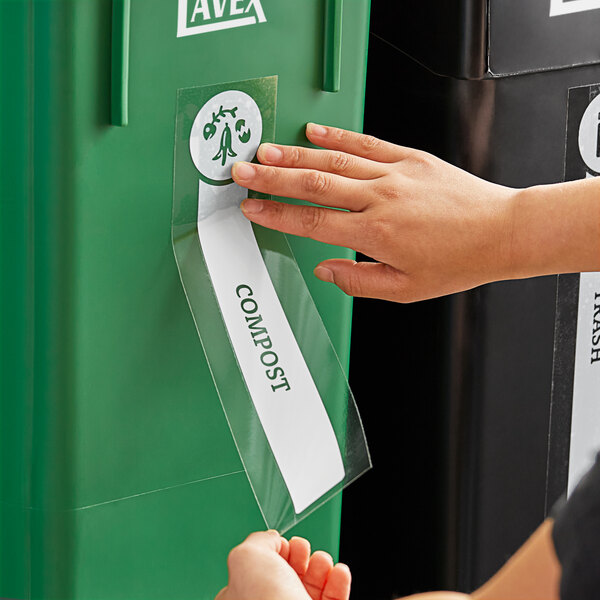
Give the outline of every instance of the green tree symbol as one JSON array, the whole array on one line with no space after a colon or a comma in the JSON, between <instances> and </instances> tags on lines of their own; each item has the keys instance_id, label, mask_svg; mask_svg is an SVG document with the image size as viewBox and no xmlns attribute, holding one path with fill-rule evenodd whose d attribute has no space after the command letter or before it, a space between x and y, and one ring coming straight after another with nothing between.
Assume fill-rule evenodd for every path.
<instances>
[{"instance_id":1,"label":"green tree symbol","mask_svg":"<svg viewBox=\"0 0 600 600\"><path fill-rule=\"evenodd\" d=\"M211 121L206 123L203 130L205 140L212 139L218 131L218 127L222 127L219 150L212 160L221 160L221 165L225 165L228 157L236 157L237 155L233 148L233 136L229 123L225 120L228 114L231 118L236 119L237 115L238 107L234 107L227 109L220 105L218 113L213 113ZM240 143L244 144L248 143L251 137L251 130L245 127L245 120L241 118L236 121L235 126L236 136Z\"/></svg>"}]
</instances>

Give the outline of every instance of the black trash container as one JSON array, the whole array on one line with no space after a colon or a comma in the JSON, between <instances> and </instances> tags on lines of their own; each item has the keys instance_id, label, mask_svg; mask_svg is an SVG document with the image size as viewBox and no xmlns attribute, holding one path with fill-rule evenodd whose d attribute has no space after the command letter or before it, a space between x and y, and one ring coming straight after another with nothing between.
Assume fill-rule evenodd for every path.
<instances>
[{"instance_id":1,"label":"black trash container","mask_svg":"<svg viewBox=\"0 0 600 600\"><path fill-rule=\"evenodd\" d=\"M600 439L600 427L579 432L576 461L571 436L576 418L581 422L594 413L593 380L600 375L600 358L594 376L577 376L576 359L589 363L600 324L600 301L594 305L597 278L574 275L495 283L447 298L404 306L359 300L355 305L351 376L370 440L375 470L344 497L342 557L353 565L356 598L363 598L374 585L373 599L437 588L471 591L492 575L545 518L557 498L573 485ZM425 149L485 179L508 186L523 187L597 175L594 149L600 162L600 114L590 117L600 86L600 0L439 0L435 2L372 0L365 131L397 143ZM581 130L596 126L597 146L580 148ZM380 527L364 517L368 507L386 520ZM386 545L375 558L373 550L386 526Z\"/></svg>"}]
</instances>

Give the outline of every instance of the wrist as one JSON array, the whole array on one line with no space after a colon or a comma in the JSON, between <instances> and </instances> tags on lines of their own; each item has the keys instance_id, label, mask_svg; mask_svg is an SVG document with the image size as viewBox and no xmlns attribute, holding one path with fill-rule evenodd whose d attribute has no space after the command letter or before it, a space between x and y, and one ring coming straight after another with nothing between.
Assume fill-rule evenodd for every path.
<instances>
[{"instance_id":1,"label":"wrist","mask_svg":"<svg viewBox=\"0 0 600 600\"><path fill-rule=\"evenodd\" d=\"M522 249L518 243L516 229L519 225L519 211L523 204L522 196L525 190L512 188L503 188L503 193L493 204L493 217L491 221L491 226L488 230L487 234L491 240L495 240L494 247L495 257L488 263L491 265L490 282L520 278L523 267Z\"/></svg>"},{"instance_id":2,"label":"wrist","mask_svg":"<svg viewBox=\"0 0 600 600\"><path fill-rule=\"evenodd\" d=\"M559 184L536 186L515 191L513 199L509 270L509 278L522 278L553 274L600 270L600 179Z\"/></svg>"},{"instance_id":3,"label":"wrist","mask_svg":"<svg viewBox=\"0 0 600 600\"><path fill-rule=\"evenodd\" d=\"M542 208L540 197L543 193L538 186L513 190L508 202L510 216L507 221L506 236L506 279L517 279L535 276L545 269L546 260L540 246L544 245L541 238L542 234L540 226Z\"/></svg>"},{"instance_id":4,"label":"wrist","mask_svg":"<svg viewBox=\"0 0 600 600\"><path fill-rule=\"evenodd\" d=\"M510 278L515 279L539 276L559 272L557 261L561 248L565 248L565 240L561 239L563 235L560 230L562 207L556 197L554 186L548 185L542 185L516 190L513 199L512 245Z\"/></svg>"}]
</instances>

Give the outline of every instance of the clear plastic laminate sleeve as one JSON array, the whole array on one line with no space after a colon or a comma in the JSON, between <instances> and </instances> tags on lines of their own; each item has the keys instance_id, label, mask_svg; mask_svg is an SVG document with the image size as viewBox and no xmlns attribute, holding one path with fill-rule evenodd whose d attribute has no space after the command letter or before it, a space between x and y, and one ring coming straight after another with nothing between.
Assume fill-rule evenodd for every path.
<instances>
[{"instance_id":1,"label":"clear plastic laminate sleeve","mask_svg":"<svg viewBox=\"0 0 600 600\"><path fill-rule=\"evenodd\" d=\"M360 418L346 376L284 234L250 224L238 207L248 193L231 180L231 167L236 160L254 160L259 143L274 140L277 80L276 76L252 80L179 90L177 101L172 237L179 273L220 399L251 486L267 525L283 533L372 466Z\"/></svg>"}]
</instances>

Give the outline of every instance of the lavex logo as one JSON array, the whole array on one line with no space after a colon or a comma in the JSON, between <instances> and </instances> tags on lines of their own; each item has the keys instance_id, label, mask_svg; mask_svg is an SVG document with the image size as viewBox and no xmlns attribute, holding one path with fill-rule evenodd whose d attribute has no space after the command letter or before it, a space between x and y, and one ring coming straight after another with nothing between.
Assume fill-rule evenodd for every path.
<instances>
[{"instance_id":1,"label":"lavex logo","mask_svg":"<svg viewBox=\"0 0 600 600\"><path fill-rule=\"evenodd\" d=\"M593 10L600 9L600 0L551 0L550 15L551 17Z\"/></svg>"},{"instance_id":2,"label":"lavex logo","mask_svg":"<svg viewBox=\"0 0 600 600\"><path fill-rule=\"evenodd\" d=\"M260 0L179 0L178 23L177 37L181 37L255 24L259 22L266 22L265 14Z\"/></svg>"}]
</instances>

